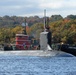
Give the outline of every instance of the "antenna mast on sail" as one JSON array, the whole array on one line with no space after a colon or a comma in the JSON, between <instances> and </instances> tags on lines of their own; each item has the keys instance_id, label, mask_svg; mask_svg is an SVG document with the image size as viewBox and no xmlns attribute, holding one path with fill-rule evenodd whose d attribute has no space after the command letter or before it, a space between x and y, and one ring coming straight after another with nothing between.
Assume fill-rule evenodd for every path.
<instances>
[{"instance_id":1,"label":"antenna mast on sail","mask_svg":"<svg viewBox=\"0 0 76 75\"><path fill-rule=\"evenodd\" d=\"M44 33L46 30L46 8L44 11Z\"/></svg>"}]
</instances>

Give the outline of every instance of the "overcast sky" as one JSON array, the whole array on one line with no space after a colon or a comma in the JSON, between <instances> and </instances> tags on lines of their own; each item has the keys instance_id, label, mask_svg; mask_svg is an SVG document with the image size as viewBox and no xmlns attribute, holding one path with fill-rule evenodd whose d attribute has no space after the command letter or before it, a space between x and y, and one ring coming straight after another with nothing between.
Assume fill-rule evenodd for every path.
<instances>
[{"instance_id":1,"label":"overcast sky","mask_svg":"<svg viewBox=\"0 0 76 75\"><path fill-rule=\"evenodd\" d=\"M59 14L64 17L66 17L66 16L71 14L76 15L76 0L0 0L0 16L6 16L4 15L13 16L35 16L36 15L42 17L44 16L43 11L44 13L44 9L46 9L47 13L46 15L50 17L52 15L59 15Z\"/></svg>"}]
</instances>

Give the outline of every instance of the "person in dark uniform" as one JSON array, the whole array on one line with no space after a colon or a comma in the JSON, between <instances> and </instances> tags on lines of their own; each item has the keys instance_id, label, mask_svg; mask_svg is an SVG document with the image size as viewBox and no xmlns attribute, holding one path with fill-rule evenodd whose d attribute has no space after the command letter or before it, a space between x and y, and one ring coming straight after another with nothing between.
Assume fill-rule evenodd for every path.
<instances>
[{"instance_id":1,"label":"person in dark uniform","mask_svg":"<svg viewBox=\"0 0 76 75\"><path fill-rule=\"evenodd\" d=\"M52 42L51 44L52 38L52 34L49 27L47 27L46 30L48 32L47 37L47 42L49 45L51 47Z\"/></svg>"}]
</instances>

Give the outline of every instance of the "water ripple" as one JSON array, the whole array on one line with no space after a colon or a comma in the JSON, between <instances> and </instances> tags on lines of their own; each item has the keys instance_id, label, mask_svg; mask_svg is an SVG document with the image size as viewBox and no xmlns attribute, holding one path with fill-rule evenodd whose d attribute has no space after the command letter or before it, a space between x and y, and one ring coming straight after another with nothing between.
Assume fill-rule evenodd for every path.
<instances>
[{"instance_id":1,"label":"water ripple","mask_svg":"<svg viewBox=\"0 0 76 75\"><path fill-rule=\"evenodd\" d=\"M33 57L27 56L29 57L25 56L0 56L0 75L75 75L76 73L76 57Z\"/></svg>"}]
</instances>

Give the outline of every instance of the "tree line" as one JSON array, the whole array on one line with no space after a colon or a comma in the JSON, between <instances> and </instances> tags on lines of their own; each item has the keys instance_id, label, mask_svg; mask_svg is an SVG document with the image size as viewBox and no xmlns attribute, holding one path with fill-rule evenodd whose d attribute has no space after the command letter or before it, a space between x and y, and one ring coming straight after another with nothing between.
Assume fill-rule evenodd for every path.
<instances>
[{"instance_id":1,"label":"tree line","mask_svg":"<svg viewBox=\"0 0 76 75\"><path fill-rule=\"evenodd\" d=\"M3 16L5 17L0 17L0 44L7 43L15 43L15 35L18 33L22 33L22 32L24 28L20 25L24 22L25 22L24 20L26 19L27 24L28 22L28 26L26 28L27 34L31 36L34 36L35 38L39 38L40 34L40 31L41 33L44 29L44 25L43 22L44 16L43 18L39 18L38 16L31 17L33 16L29 17L20 17L14 16L8 17L10 16ZM64 18L60 15L52 15L51 17L47 17L49 18L49 22L48 24L52 33L52 38L54 43L59 43L64 42L62 43L76 44L76 38L75 40L76 36L76 15L68 15L68 16Z\"/></svg>"}]
</instances>

